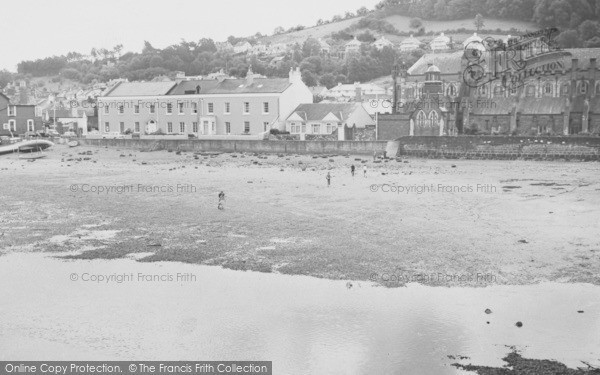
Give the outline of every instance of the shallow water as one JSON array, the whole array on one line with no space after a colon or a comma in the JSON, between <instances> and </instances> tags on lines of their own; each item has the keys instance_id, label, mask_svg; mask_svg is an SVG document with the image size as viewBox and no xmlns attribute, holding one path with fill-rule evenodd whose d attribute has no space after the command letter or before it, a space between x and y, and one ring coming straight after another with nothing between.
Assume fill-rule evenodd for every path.
<instances>
[{"instance_id":1,"label":"shallow water","mask_svg":"<svg viewBox=\"0 0 600 375\"><path fill-rule=\"evenodd\" d=\"M345 281L334 281L305 277L233 271L214 267L173 263L138 263L134 259L79 261L57 259L45 254L19 254L0 255L0 360L272 360L276 374L453 374L461 373L449 364L456 362L447 355L463 355L471 358L459 362L502 367L501 358L511 350L506 345L514 345L528 358L559 360L571 367L580 366L582 360L600 366L600 287L580 284L546 284L530 286L497 286L485 288L438 288L410 285L406 288L388 289L356 281L349 290ZM131 280L104 282L81 281L82 275L134 274ZM173 281L146 281L138 279L138 274L172 277ZM178 273L188 275L188 280L176 280ZM77 274L78 281L69 280L73 272ZM489 316L483 312L487 307L493 311ZM522 329L515 326L517 321L523 321Z\"/></svg>"}]
</instances>

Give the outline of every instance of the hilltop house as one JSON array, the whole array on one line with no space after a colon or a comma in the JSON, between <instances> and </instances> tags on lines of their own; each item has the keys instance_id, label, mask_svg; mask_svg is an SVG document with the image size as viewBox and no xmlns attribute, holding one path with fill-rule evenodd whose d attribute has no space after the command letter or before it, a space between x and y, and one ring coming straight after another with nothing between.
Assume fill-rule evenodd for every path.
<instances>
[{"instance_id":1,"label":"hilltop house","mask_svg":"<svg viewBox=\"0 0 600 375\"><path fill-rule=\"evenodd\" d=\"M233 48L235 54L239 54L248 53L252 48L252 44L251 44L247 41L241 41L236 44L235 45Z\"/></svg>"},{"instance_id":2,"label":"hilltop house","mask_svg":"<svg viewBox=\"0 0 600 375\"><path fill-rule=\"evenodd\" d=\"M345 58L349 58L353 55L359 54L362 43L354 37L354 39L345 44L344 49Z\"/></svg>"},{"instance_id":3,"label":"hilltop house","mask_svg":"<svg viewBox=\"0 0 600 375\"><path fill-rule=\"evenodd\" d=\"M300 70L290 70L289 78L257 78L250 69L245 79L225 79L173 82L144 82L122 83L114 87L98 99L100 131L105 134L115 133L125 133L128 129L133 133L155 133L203 136L258 135L274 128L282 129L285 125L285 118L301 103L312 103L312 93L302 81Z\"/></svg>"},{"instance_id":4,"label":"hilltop house","mask_svg":"<svg viewBox=\"0 0 600 375\"><path fill-rule=\"evenodd\" d=\"M386 47L394 48L394 44L384 36L382 36L374 42L373 41L372 45L379 50L381 50Z\"/></svg>"},{"instance_id":5,"label":"hilltop house","mask_svg":"<svg viewBox=\"0 0 600 375\"><path fill-rule=\"evenodd\" d=\"M401 41L400 46L400 50L403 51L408 51L415 50L420 48L421 42L411 34L410 37L405 39Z\"/></svg>"},{"instance_id":6,"label":"hilltop house","mask_svg":"<svg viewBox=\"0 0 600 375\"><path fill-rule=\"evenodd\" d=\"M312 103L312 104L300 104L286 120L286 130L293 135L299 135L301 140L315 140L319 139L334 140L358 140L374 137L375 123L373 119L360 103Z\"/></svg>"},{"instance_id":7,"label":"hilltop house","mask_svg":"<svg viewBox=\"0 0 600 375\"><path fill-rule=\"evenodd\" d=\"M446 50L450 49L451 42L451 38L445 36L443 32L439 35L439 36L435 38L430 42L430 46L431 50L435 51L440 50Z\"/></svg>"},{"instance_id":8,"label":"hilltop house","mask_svg":"<svg viewBox=\"0 0 600 375\"><path fill-rule=\"evenodd\" d=\"M485 51L485 46L482 44L483 40L477 33L474 33L474 34L463 41L463 49L476 49L481 51Z\"/></svg>"},{"instance_id":9,"label":"hilltop house","mask_svg":"<svg viewBox=\"0 0 600 375\"><path fill-rule=\"evenodd\" d=\"M0 136L11 136L23 135L27 133L43 132L43 127L41 119L35 115L35 105L12 104L7 96L1 93L0 94L0 123L2 126L0 129Z\"/></svg>"}]
</instances>

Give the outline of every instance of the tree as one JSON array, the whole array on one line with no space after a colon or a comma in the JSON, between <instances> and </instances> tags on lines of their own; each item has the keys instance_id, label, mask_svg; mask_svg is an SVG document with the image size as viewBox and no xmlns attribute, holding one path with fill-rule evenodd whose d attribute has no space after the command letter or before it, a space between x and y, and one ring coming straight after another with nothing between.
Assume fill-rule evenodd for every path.
<instances>
[{"instance_id":1,"label":"tree","mask_svg":"<svg viewBox=\"0 0 600 375\"><path fill-rule=\"evenodd\" d=\"M410 20L409 27L414 29L418 29L423 26L423 23L421 19L419 18L413 18Z\"/></svg>"},{"instance_id":2,"label":"tree","mask_svg":"<svg viewBox=\"0 0 600 375\"><path fill-rule=\"evenodd\" d=\"M586 20L579 25L578 30L581 36L582 40L586 41L596 36L600 36L600 22L590 20Z\"/></svg>"},{"instance_id":3,"label":"tree","mask_svg":"<svg viewBox=\"0 0 600 375\"><path fill-rule=\"evenodd\" d=\"M320 26L324 24L324 23L323 19L319 19L316 24L318 26Z\"/></svg>"},{"instance_id":4,"label":"tree","mask_svg":"<svg viewBox=\"0 0 600 375\"><path fill-rule=\"evenodd\" d=\"M317 76L312 72L308 70L304 70L306 71L302 71L302 79L306 86L311 87L317 86Z\"/></svg>"},{"instance_id":5,"label":"tree","mask_svg":"<svg viewBox=\"0 0 600 375\"><path fill-rule=\"evenodd\" d=\"M354 13L350 12L351 11L346 11L344 17L345 19L349 19L355 17Z\"/></svg>"},{"instance_id":6,"label":"tree","mask_svg":"<svg viewBox=\"0 0 600 375\"><path fill-rule=\"evenodd\" d=\"M334 75L330 73L325 73L327 74L322 75L319 80L320 85L325 86L328 90L336 85L336 79Z\"/></svg>"},{"instance_id":7,"label":"tree","mask_svg":"<svg viewBox=\"0 0 600 375\"><path fill-rule=\"evenodd\" d=\"M356 11L357 16L364 16L368 14L369 12L369 10L364 6L360 8Z\"/></svg>"},{"instance_id":8,"label":"tree","mask_svg":"<svg viewBox=\"0 0 600 375\"><path fill-rule=\"evenodd\" d=\"M273 33L275 35L279 35L284 33L285 31L286 30L282 27L280 26L276 28L275 29Z\"/></svg>"},{"instance_id":9,"label":"tree","mask_svg":"<svg viewBox=\"0 0 600 375\"><path fill-rule=\"evenodd\" d=\"M320 55L321 49L320 43L315 39L313 38L309 38L303 43L302 48L302 54L304 58L306 58L312 56L316 56Z\"/></svg>"},{"instance_id":10,"label":"tree","mask_svg":"<svg viewBox=\"0 0 600 375\"><path fill-rule=\"evenodd\" d=\"M477 14L475 17L474 21L474 25L477 31L479 32L484 26L484 18L481 14Z\"/></svg>"},{"instance_id":11,"label":"tree","mask_svg":"<svg viewBox=\"0 0 600 375\"><path fill-rule=\"evenodd\" d=\"M576 48L580 46L580 39L577 31L573 30L566 30L559 34L556 40L560 47L565 48Z\"/></svg>"}]
</instances>

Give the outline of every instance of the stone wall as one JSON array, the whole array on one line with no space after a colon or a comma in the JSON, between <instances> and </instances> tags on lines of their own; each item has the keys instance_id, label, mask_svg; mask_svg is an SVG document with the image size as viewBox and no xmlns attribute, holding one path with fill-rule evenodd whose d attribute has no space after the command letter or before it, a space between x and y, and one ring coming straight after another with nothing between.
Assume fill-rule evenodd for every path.
<instances>
[{"instance_id":1,"label":"stone wall","mask_svg":"<svg viewBox=\"0 0 600 375\"><path fill-rule=\"evenodd\" d=\"M600 137L524 137L496 136L420 137L403 137L398 139L399 145L398 156L412 156L434 158L498 159L532 159L537 160L552 159L587 160L600 160Z\"/></svg>"},{"instance_id":2,"label":"stone wall","mask_svg":"<svg viewBox=\"0 0 600 375\"><path fill-rule=\"evenodd\" d=\"M386 149L387 141L285 141L221 140L153 140L131 139L79 139L81 144L100 147L111 147L127 149L150 150L175 150L205 152L245 152L268 153L309 154L361 154L372 155L374 151L381 153Z\"/></svg>"}]
</instances>

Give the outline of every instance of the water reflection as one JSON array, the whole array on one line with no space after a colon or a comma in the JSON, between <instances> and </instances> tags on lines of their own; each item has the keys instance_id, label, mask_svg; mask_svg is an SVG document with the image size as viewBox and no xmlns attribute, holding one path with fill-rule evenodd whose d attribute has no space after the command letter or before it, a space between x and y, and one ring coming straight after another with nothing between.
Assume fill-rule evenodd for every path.
<instances>
[{"instance_id":1,"label":"water reflection","mask_svg":"<svg viewBox=\"0 0 600 375\"><path fill-rule=\"evenodd\" d=\"M600 365L600 288L590 285L550 284L522 287L491 287L483 289L435 288L412 285L406 288L387 289L364 283L354 283L355 287L347 289L344 281L333 281L304 277L230 271L219 268L175 263L139 263L132 259L112 261L65 261L38 254L9 254L0 259L0 360L52 359L57 360L93 359L97 360L138 359L157 360L238 360L243 359L272 360L277 374L408 374L457 374L447 355L465 355L475 364L502 366L501 358L509 351L504 345L517 345L527 357L558 360L572 367L579 365L581 360ZM197 276L194 282L148 282L96 283L70 280L71 273L84 274L143 273L148 275L187 273ZM514 327L515 321L523 321L523 328ZM494 311L489 316L483 312L487 307Z\"/></svg>"}]
</instances>

